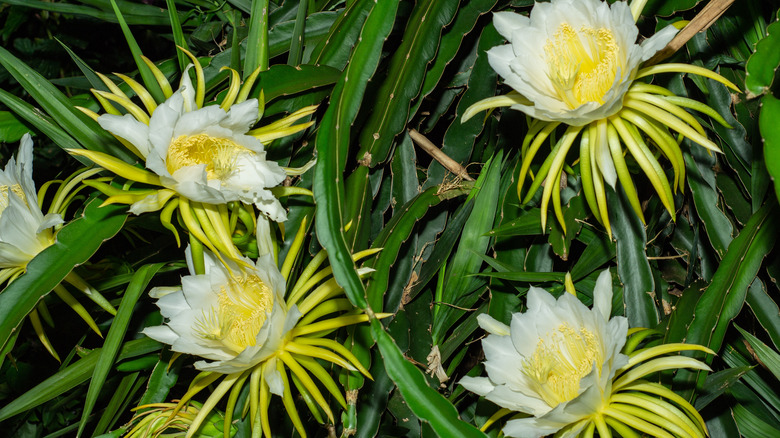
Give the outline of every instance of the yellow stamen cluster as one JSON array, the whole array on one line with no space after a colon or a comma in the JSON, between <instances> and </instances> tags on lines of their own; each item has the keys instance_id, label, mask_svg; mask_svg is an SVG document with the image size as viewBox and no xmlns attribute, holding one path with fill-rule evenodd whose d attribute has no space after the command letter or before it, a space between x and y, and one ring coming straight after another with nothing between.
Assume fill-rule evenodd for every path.
<instances>
[{"instance_id":1,"label":"yellow stamen cluster","mask_svg":"<svg viewBox=\"0 0 780 438\"><path fill-rule=\"evenodd\" d=\"M592 332L583 327L577 331L565 322L547 335L545 339L539 339L536 349L533 354L523 365L523 372L534 381L535 389L550 407L554 407L562 403L573 399L579 395L580 381L583 377L590 373L595 363L598 367L603 361L603 355L599 347L600 341Z\"/></svg>"},{"instance_id":2,"label":"yellow stamen cluster","mask_svg":"<svg viewBox=\"0 0 780 438\"><path fill-rule=\"evenodd\" d=\"M17 195L29 206L25 195L21 187L21 185L17 183L10 186L4 185L0 187L0 215L8 207L9 203L9 192L13 192Z\"/></svg>"},{"instance_id":3,"label":"yellow stamen cluster","mask_svg":"<svg viewBox=\"0 0 780 438\"><path fill-rule=\"evenodd\" d=\"M222 287L218 297L218 306L213 308L200 319L196 328L203 339L219 341L237 354L241 353L245 348L256 345L256 338L273 306L273 292L257 275L245 275L240 277L235 276L230 279L228 285Z\"/></svg>"},{"instance_id":4,"label":"yellow stamen cluster","mask_svg":"<svg viewBox=\"0 0 780 438\"><path fill-rule=\"evenodd\" d=\"M208 179L223 179L229 176L235 169L236 160L239 155L245 153L253 153L249 149L229 139L221 138L202 133L194 135L183 135L178 137L171 142L166 159L167 170L172 174L183 167L205 164Z\"/></svg>"},{"instance_id":5,"label":"yellow stamen cluster","mask_svg":"<svg viewBox=\"0 0 780 438\"><path fill-rule=\"evenodd\" d=\"M559 98L573 109L587 102L604 103L603 96L608 92L615 80L620 64L620 51L613 34L609 29L603 28L595 29L584 25L578 32L569 23L564 23L559 26L553 40L548 40L544 48L549 68L551 82Z\"/></svg>"}]
</instances>

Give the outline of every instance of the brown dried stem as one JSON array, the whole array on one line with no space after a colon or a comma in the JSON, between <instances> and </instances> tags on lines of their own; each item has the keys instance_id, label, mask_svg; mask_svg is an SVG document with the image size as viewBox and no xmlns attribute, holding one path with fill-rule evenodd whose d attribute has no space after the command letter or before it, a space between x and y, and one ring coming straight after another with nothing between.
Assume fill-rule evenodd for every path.
<instances>
[{"instance_id":1,"label":"brown dried stem","mask_svg":"<svg viewBox=\"0 0 780 438\"><path fill-rule=\"evenodd\" d=\"M686 44L694 35L707 29L733 4L735 0L711 0L666 46L645 63L642 65L645 67L656 64L672 55Z\"/></svg>"},{"instance_id":2,"label":"brown dried stem","mask_svg":"<svg viewBox=\"0 0 780 438\"><path fill-rule=\"evenodd\" d=\"M468 175L466 169L443 152L435 145L423 135L414 129L410 129L409 134L412 140L433 158L448 170L457 176L467 181L474 181L474 179Z\"/></svg>"}]
</instances>

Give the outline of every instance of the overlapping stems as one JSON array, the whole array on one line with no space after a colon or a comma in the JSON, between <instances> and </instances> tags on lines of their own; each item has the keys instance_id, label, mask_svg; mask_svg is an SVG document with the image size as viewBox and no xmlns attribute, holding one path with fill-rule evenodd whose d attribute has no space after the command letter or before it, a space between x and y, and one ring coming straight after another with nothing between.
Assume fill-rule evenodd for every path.
<instances>
[{"instance_id":1,"label":"overlapping stems","mask_svg":"<svg viewBox=\"0 0 780 438\"><path fill-rule=\"evenodd\" d=\"M107 177L84 182L107 196L105 204L129 204L134 212L160 211L161 224L173 233L179 246L180 239L173 222L174 213L189 232L191 242L195 245L202 244L221 258L225 256L234 261L241 263L242 256L240 250L250 248L257 218L251 205L233 194L229 202L214 202L200 201L171 187L172 178L129 164L115 157L99 152L80 149L68 151L74 155L83 156L128 181L120 186ZM179 90L175 91L159 68L143 56L144 61L152 72L165 98L166 102L156 102L144 86L128 76L117 74L139 99L142 105L136 104L121 88L105 75L97 73L110 91L91 90L108 115L121 116L120 107L131 122L139 122L148 126L155 116L155 111L168 103L175 94L192 93L193 101L184 100L184 115L207 108L204 72L199 62L190 52L181 49L191 60L196 75L193 87L185 70ZM310 105L268 125L253 128L244 133L264 145L276 139L297 133L311 126L313 121L295 124L299 120L312 114L317 108ZM259 68L242 82L237 71L222 67L230 72L229 86L218 105L227 115L226 123L233 129L238 125L231 117L230 110L239 107L245 112L250 92L260 72ZM111 132L119 141L149 167L150 152L138 146L139 140L131 141ZM278 186L269 189L273 199L298 194L312 194L309 190L297 187ZM178 162L163 163L174 176L179 168L198 163L199 157L177 157ZM301 168L283 168L282 181L285 175L299 175L311 167L312 162ZM243 153L249 151L245 146L228 139L225 147L234 149ZM262 91L258 100L258 115L252 120L259 120L265 111ZM199 188L190 181L186 181L179 187L208 192L211 188ZM249 163L250 172L260 172L259 178L272 180L279 176L265 177L255 163ZM214 160L235 160L236 154L226 150L225 156ZM78 108L96 120L101 116L86 108ZM256 187L266 198L270 197L262 187ZM266 165L263 151L260 165ZM280 169L276 163L268 162L273 168ZM208 169L210 182L212 169ZM267 199L254 199L258 203ZM165 110L170 112L170 104Z\"/></svg>"},{"instance_id":2,"label":"overlapping stems","mask_svg":"<svg viewBox=\"0 0 780 438\"><path fill-rule=\"evenodd\" d=\"M651 436L662 438L705 438L708 434L706 425L702 417L687 400L657 381L660 372L685 368L697 370L711 370L706 364L696 358L672 353L687 351L697 351L714 354L709 348L694 344L674 343L636 349L648 337L658 334L655 330L640 328L629 329L629 336L622 353L628 356L628 363L617 371L611 383L611 389L601 410L565 427L557 432L555 436L568 436L574 431L581 431L576 436L590 438L597 432L599 437L608 438L613 436L613 431L623 437L632 438ZM516 413L503 407L493 414L482 427L483 432L503 418ZM524 418L525 413L510 418Z\"/></svg>"},{"instance_id":3,"label":"overlapping stems","mask_svg":"<svg viewBox=\"0 0 780 438\"><path fill-rule=\"evenodd\" d=\"M322 267L328 256L323 249L304 267L293 284L290 277L306 236L306 222L301 225L282 265L281 274L289 284L285 301L287 309L297 308L301 315L294 327L286 333L280 346L272 355L250 368L230 374L215 372L202 372L194 379L189 389L163 423L156 421L142 421L129 432L128 437L140 437L159 432L182 421L180 417L194 396L211 385L217 385L193 418L187 418L188 429L186 437L193 436L215 406L227 395L223 436L230 437L230 424L235 416L249 415L253 437L271 436L271 423L268 412L272 393L267 377L274 369L281 375L283 386L282 404L298 433L305 438L306 432L295 404L291 388L295 386L315 419L322 423L336 421L333 412L319 385L324 388L341 407L347 409L346 400L338 385L320 362L324 361L350 371L357 371L370 378L370 373L344 345L325 336L342 327L368 321L369 317L355 309L344 296L344 291L333 278L331 266ZM242 413L234 412L239 396L245 385L249 385L249 397ZM355 262L379 252L374 248L353 254ZM370 269L362 268L357 271L362 278L371 273ZM379 313L374 317L383 318L390 315Z\"/></svg>"},{"instance_id":4,"label":"overlapping stems","mask_svg":"<svg viewBox=\"0 0 780 438\"><path fill-rule=\"evenodd\" d=\"M708 138L703 125L685 109L692 109L708 116L725 127L729 124L711 107L689 98L677 96L665 88L637 80L630 87L624 98L622 109L612 116L581 126L567 126L559 138L551 142L551 151L537 171L524 197L523 188L529 175L532 162L546 140L553 138L561 123L529 119L529 128L521 148L522 162L518 180L518 195L523 203L528 203L544 183L544 188L540 202L543 228L546 223L548 209L551 199L555 216L565 231L559 181L564 171L566 156L579 138L579 165L584 195L597 220L611 233L605 186L605 173L615 174L626 194L632 208L641 220L645 221L641 204L624 155L630 155L648 178L667 211L675 218L673 194L684 189L685 165L680 144L685 137L711 151L721 152L718 146ZM684 64L663 64L639 69L636 79L641 79L659 73L679 72L698 75L715 80L738 92L738 87L725 78L705 68ZM671 185L659 161L662 155L672 164L674 178Z\"/></svg>"}]
</instances>

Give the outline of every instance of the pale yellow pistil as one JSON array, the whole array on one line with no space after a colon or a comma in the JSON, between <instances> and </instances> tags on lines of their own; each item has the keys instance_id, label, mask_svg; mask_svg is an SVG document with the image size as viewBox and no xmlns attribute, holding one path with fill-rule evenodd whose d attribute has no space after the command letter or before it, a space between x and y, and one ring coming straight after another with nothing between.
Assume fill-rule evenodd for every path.
<instances>
[{"instance_id":1,"label":"pale yellow pistil","mask_svg":"<svg viewBox=\"0 0 780 438\"><path fill-rule=\"evenodd\" d=\"M235 165L238 155L245 153L253 153L251 150L229 139L214 137L207 134L198 134L194 135L182 135L173 140L169 147L166 160L167 170L172 174L183 167L204 164L206 165L207 176L208 180L217 179L223 179L230 175L235 169Z\"/></svg>"},{"instance_id":2,"label":"pale yellow pistil","mask_svg":"<svg viewBox=\"0 0 780 438\"><path fill-rule=\"evenodd\" d=\"M221 288L218 298L218 305L211 308L209 313L204 312L203 317L197 321L196 331L203 339L221 342L226 347L236 353L240 353L248 347L256 345L256 338L273 306L273 292L257 275L245 275L243 276L233 276L226 285Z\"/></svg>"},{"instance_id":3,"label":"pale yellow pistil","mask_svg":"<svg viewBox=\"0 0 780 438\"><path fill-rule=\"evenodd\" d=\"M592 371L594 364L599 368L603 360L599 342L594 334L583 327L577 332L565 322L544 338L540 339L533 354L523 365L523 372L532 379L535 384L537 392L550 407L554 407L564 402L574 399L579 393L581 379Z\"/></svg>"},{"instance_id":4,"label":"pale yellow pistil","mask_svg":"<svg viewBox=\"0 0 780 438\"><path fill-rule=\"evenodd\" d=\"M553 40L548 40L544 48L549 67L551 83L559 97L571 110L587 102L604 103L604 95L608 92L614 81L621 63L619 48L611 31L605 28L596 29L583 25L578 32L566 22L559 26Z\"/></svg>"}]
</instances>

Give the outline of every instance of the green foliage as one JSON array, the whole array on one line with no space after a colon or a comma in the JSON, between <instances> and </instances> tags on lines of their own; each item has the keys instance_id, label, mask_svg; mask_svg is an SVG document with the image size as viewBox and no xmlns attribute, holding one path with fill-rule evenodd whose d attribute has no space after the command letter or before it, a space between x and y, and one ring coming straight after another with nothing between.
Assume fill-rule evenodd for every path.
<instances>
[{"instance_id":1,"label":"green foliage","mask_svg":"<svg viewBox=\"0 0 780 438\"><path fill-rule=\"evenodd\" d=\"M227 66L246 80L259 71L245 97L261 99L262 124L275 123L304 106L318 106L298 123L312 121L311 127L265 144L269 158L294 168L316 159L315 167L284 185L313 191L313 197L293 195L281 199L290 219L282 226L271 227L279 260L302 244L290 269L290 286L310 261L320 259L347 294L334 304L368 316L369 323L322 332L356 355L373 377L319 363L346 396L346 410L327 390L325 403L334 411L334 425L298 379L292 379L292 399L270 398L272 436L294 436L297 427L284 412L292 402L301 414L300 422L311 436L497 436L500 426L479 430L498 409L457 384L463 376L484 376L479 315L485 313L506 324L524 307L526 292L533 285L562 295L567 272L582 302L591 305L597 275L606 268L613 273L613 314L628 317L629 326L657 329L664 341L708 345L717 355L698 354L713 370L662 372L652 377L690 400L701 412L712 437L777 435L780 428L780 399L776 393L780 370L780 306L777 205L780 194L780 98L776 73L780 64L780 28L777 4L755 0L738 1L726 13L674 55L673 61L715 70L744 89L741 93L696 75L656 74L651 83L711 106L714 114L690 113L724 153L711 153L680 138L687 179L672 201L676 215L673 220L634 159L626 156L645 218L638 219L623 189L606 188L613 239L586 208L576 151L569 154L560 180L563 227L552 217L542 229L540 194L518 200L517 183L529 118L506 107L460 121L467 107L511 90L493 70L486 51L505 42L492 23L492 12L510 10L527 15L534 2L522 0L347 0L161 0L138 2L124 0L0 1L0 65L0 155L4 166L24 131L36 133L36 183L62 177L79 164L59 149L82 148L106 153L140 167L139 158L76 106L104 113L90 89L108 90L97 74L123 73L144 84L157 104L165 100L163 87L141 55L151 59L175 90L190 60L176 45L193 52L205 70L205 102L219 104L229 97ZM130 215L126 206L101 205L107 196L88 187L73 198L56 243L39 254L0 294L0 428L12 436L116 436L132 428L133 407L181 399L191 386L213 392L218 384L206 385L192 365L198 358L173 352L140 332L164 321L147 293L152 286L175 286L185 274L183 253L170 234L173 228L187 241L186 220L173 210ZM105 337L100 338L49 292L74 271L118 309L115 316L79 296ZM233 413L234 436L247 437L260 430L259 420L243 415L266 400L249 391L261 383L244 382L212 408ZM694 0L649 0L639 23L642 36L649 37L658 23L692 19L708 3ZM67 353L61 365L47 355L27 318L31 311L43 308L41 318L56 349ZM149 188L105 173L98 176L105 192ZM257 236L232 223L233 241L252 249ZM464 174L430 156L431 145L466 169ZM105 44L85 40L81 33L89 25L105 31ZM537 179L549 149L545 142L529 170ZM135 104L142 105L134 90L110 76ZM370 249L378 253L358 262L352 254Z\"/></svg>"}]
</instances>

